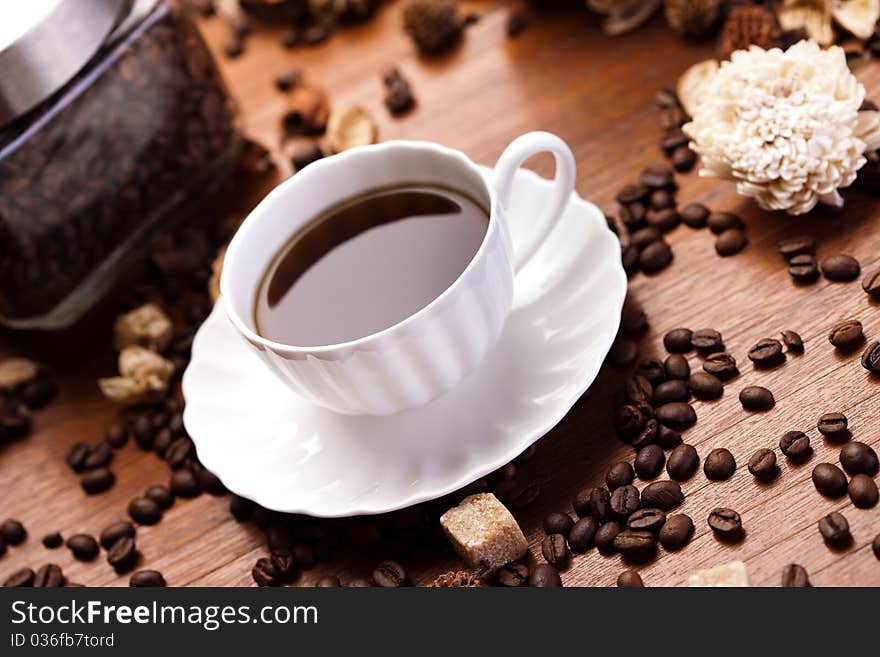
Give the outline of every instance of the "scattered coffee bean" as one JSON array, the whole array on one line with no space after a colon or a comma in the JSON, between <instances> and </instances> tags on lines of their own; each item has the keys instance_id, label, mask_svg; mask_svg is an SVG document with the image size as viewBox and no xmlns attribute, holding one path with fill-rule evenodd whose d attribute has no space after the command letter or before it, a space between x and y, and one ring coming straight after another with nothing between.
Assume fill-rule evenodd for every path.
<instances>
[{"instance_id":1,"label":"scattered coffee bean","mask_svg":"<svg viewBox=\"0 0 880 657\"><path fill-rule=\"evenodd\" d=\"M565 537L561 534L549 534L542 540L542 553L546 561L550 564L559 567L564 565L568 562L570 555L567 543Z\"/></svg>"},{"instance_id":2,"label":"scattered coffee bean","mask_svg":"<svg viewBox=\"0 0 880 657\"><path fill-rule=\"evenodd\" d=\"M201 489L210 494L216 496L225 495L227 490L220 479L206 468L202 467L196 471L196 478Z\"/></svg>"},{"instance_id":3,"label":"scattered coffee bean","mask_svg":"<svg viewBox=\"0 0 880 657\"><path fill-rule=\"evenodd\" d=\"M811 454L812 450L809 437L805 433L798 431L791 431L786 433L780 438L779 445L780 449L783 454L790 459L796 462L805 460Z\"/></svg>"},{"instance_id":4,"label":"scattered coffee bean","mask_svg":"<svg viewBox=\"0 0 880 657\"><path fill-rule=\"evenodd\" d=\"M153 570L142 570L134 573L129 580L130 587L166 587L166 582L163 576L160 572Z\"/></svg>"},{"instance_id":5,"label":"scattered coffee bean","mask_svg":"<svg viewBox=\"0 0 880 657\"><path fill-rule=\"evenodd\" d=\"M647 445L655 442L659 426L659 423L654 419L649 419L646 422L642 430L631 442L632 447L637 451Z\"/></svg>"},{"instance_id":6,"label":"scattered coffee bean","mask_svg":"<svg viewBox=\"0 0 880 657\"><path fill-rule=\"evenodd\" d=\"M748 386L741 391L739 397L742 406L746 410L757 412L765 411L769 410L775 406L775 400L772 392L765 388L758 386Z\"/></svg>"},{"instance_id":7,"label":"scattered coffee bean","mask_svg":"<svg viewBox=\"0 0 880 657\"><path fill-rule=\"evenodd\" d=\"M85 468L85 462L88 457L91 450L89 446L86 443L80 442L73 445L66 456L66 462L71 469L75 472L82 472Z\"/></svg>"},{"instance_id":8,"label":"scattered coffee bean","mask_svg":"<svg viewBox=\"0 0 880 657\"><path fill-rule=\"evenodd\" d=\"M644 226L646 221L647 211L645 207L640 203L636 203L628 206L623 206L620 211L620 218L622 222L631 233Z\"/></svg>"},{"instance_id":9,"label":"scattered coffee bean","mask_svg":"<svg viewBox=\"0 0 880 657\"><path fill-rule=\"evenodd\" d=\"M640 507L640 495L638 489L631 485L627 485L614 490L610 497L609 506L611 513L618 518L624 519Z\"/></svg>"},{"instance_id":10,"label":"scattered coffee bean","mask_svg":"<svg viewBox=\"0 0 880 657\"><path fill-rule=\"evenodd\" d=\"M173 505L174 499L173 495L168 487L160 484L149 486L145 492L145 497L150 499L158 505L161 510L165 510L169 508Z\"/></svg>"},{"instance_id":11,"label":"scattered coffee bean","mask_svg":"<svg viewBox=\"0 0 880 657\"><path fill-rule=\"evenodd\" d=\"M718 255L722 257L727 257L739 253L747 246L748 242L745 232L738 229L732 229L723 231L717 238L715 244L715 249Z\"/></svg>"},{"instance_id":12,"label":"scattered coffee bean","mask_svg":"<svg viewBox=\"0 0 880 657\"><path fill-rule=\"evenodd\" d=\"M3 586L7 588L16 587L32 587L35 579L35 574L33 570L29 568L24 568L17 571L3 582Z\"/></svg>"},{"instance_id":13,"label":"scattered coffee bean","mask_svg":"<svg viewBox=\"0 0 880 657\"><path fill-rule=\"evenodd\" d=\"M805 236L797 236L780 241L777 245L777 249L784 259L790 261L793 257L805 254L813 254L815 251L815 244L812 238Z\"/></svg>"},{"instance_id":14,"label":"scattered coffee bean","mask_svg":"<svg viewBox=\"0 0 880 657\"><path fill-rule=\"evenodd\" d=\"M396 588L404 586L408 583L407 573L404 569L397 561L387 560L378 564L372 574L373 581L377 586L385 588Z\"/></svg>"},{"instance_id":15,"label":"scattered coffee bean","mask_svg":"<svg viewBox=\"0 0 880 657\"><path fill-rule=\"evenodd\" d=\"M652 559L656 553L656 541L654 535L649 532L625 530L617 535L614 540L614 546L617 552L619 552L625 560L637 563L643 563Z\"/></svg>"},{"instance_id":16,"label":"scattered coffee bean","mask_svg":"<svg viewBox=\"0 0 880 657\"><path fill-rule=\"evenodd\" d=\"M42 377L23 384L19 394L21 399L29 408L34 410L39 409L45 406L54 399L58 391L57 385L52 380Z\"/></svg>"},{"instance_id":17,"label":"scattered coffee bean","mask_svg":"<svg viewBox=\"0 0 880 657\"><path fill-rule=\"evenodd\" d=\"M656 411L656 417L658 421L675 429L684 430L696 424L697 418L695 411L689 404L681 402L672 402L659 407Z\"/></svg>"},{"instance_id":18,"label":"scattered coffee bean","mask_svg":"<svg viewBox=\"0 0 880 657\"><path fill-rule=\"evenodd\" d=\"M837 548L845 547L851 543L852 539L848 522L844 516L838 512L834 512L824 517L819 521L818 526L820 533L827 544L832 547Z\"/></svg>"},{"instance_id":19,"label":"scattered coffee bean","mask_svg":"<svg viewBox=\"0 0 880 657\"><path fill-rule=\"evenodd\" d=\"M833 282L846 282L854 280L860 275L860 265L856 259L847 255L836 255L825 259L821 264L821 271L825 278Z\"/></svg>"},{"instance_id":20,"label":"scattered coffee bean","mask_svg":"<svg viewBox=\"0 0 880 657\"><path fill-rule=\"evenodd\" d=\"M765 482L772 480L778 473L778 468L775 454L772 450L765 448L761 448L754 453L750 458L748 464L748 470L754 477L760 481Z\"/></svg>"},{"instance_id":21,"label":"scattered coffee bean","mask_svg":"<svg viewBox=\"0 0 880 657\"><path fill-rule=\"evenodd\" d=\"M683 443L682 442L681 435L676 431L662 424L658 424L657 434L655 439L657 444L664 449L672 449Z\"/></svg>"},{"instance_id":22,"label":"scattered coffee bean","mask_svg":"<svg viewBox=\"0 0 880 657\"><path fill-rule=\"evenodd\" d=\"M36 588L52 588L63 587L65 584L65 578L61 569L57 564L46 564L36 572L33 585Z\"/></svg>"},{"instance_id":23,"label":"scattered coffee bean","mask_svg":"<svg viewBox=\"0 0 880 657\"><path fill-rule=\"evenodd\" d=\"M144 525L153 525L159 522L162 516L162 511L160 507L154 500L147 497L140 497L132 500L128 506L128 512L132 519L139 524Z\"/></svg>"},{"instance_id":24,"label":"scattered coffee bean","mask_svg":"<svg viewBox=\"0 0 880 657\"><path fill-rule=\"evenodd\" d=\"M686 381L690 378L691 373L690 366L686 358L679 354L671 354L664 362L664 366L668 379Z\"/></svg>"},{"instance_id":25,"label":"scattered coffee bean","mask_svg":"<svg viewBox=\"0 0 880 657\"><path fill-rule=\"evenodd\" d=\"M851 479L848 486L848 494L854 505L858 508L862 509L871 508L877 505L878 499L878 488L872 477L865 474L856 474Z\"/></svg>"},{"instance_id":26,"label":"scattered coffee bean","mask_svg":"<svg viewBox=\"0 0 880 657\"><path fill-rule=\"evenodd\" d=\"M781 587L794 587L798 588L807 587L812 587L806 569L802 566L798 564L789 564L783 568Z\"/></svg>"},{"instance_id":27,"label":"scattered coffee bean","mask_svg":"<svg viewBox=\"0 0 880 657\"><path fill-rule=\"evenodd\" d=\"M6 519L0 526L0 538L8 545L17 546L25 541L27 533L23 525L20 521L13 519Z\"/></svg>"},{"instance_id":28,"label":"scattered coffee bean","mask_svg":"<svg viewBox=\"0 0 880 657\"><path fill-rule=\"evenodd\" d=\"M720 398L723 393L723 385L720 379L713 375L706 372L696 372L689 377L688 385L690 390L697 399L704 401L711 401Z\"/></svg>"},{"instance_id":29,"label":"scattered coffee bean","mask_svg":"<svg viewBox=\"0 0 880 657\"><path fill-rule=\"evenodd\" d=\"M655 241L642 250L639 256L639 266L644 273L649 275L657 273L666 268L671 262L673 258L673 254L669 245L663 241Z\"/></svg>"},{"instance_id":30,"label":"scattered coffee bean","mask_svg":"<svg viewBox=\"0 0 880 657\"><path fill-rule=\"evenodd\" d=\"M647 531L656 535L660 530L666 521L666 515L661 509L646 508L636 510L630 514L627 520L627 528L634 531Z\"/></svg>"},{"instance_id":31,"label":"scattered coffee bean","mask_svg":"<svg viewBox=\"0 0 880 657\"><path fill-rule=\"evenodd\" d=\"M838 413L826 413L820 417L817 423L817 428L821 433L827 437L835 439L849 438L848 425L848 419L844 414Z\"/></svg>"},{"instance_id":32,"label":"scattered coffee bean","mask_svg":"<svg viewBox=\"0 0 880 657\"><path fill-rule=\"evenodd\" d=\"M113 458L113 451L109 444L104 441L100 441L94 448L92 448L83 463L84 470L91 470L109 465Z\"/></svg>"},{"instance_id":33,"label":"scattered coffee bean","mask_svg":"<svg viewBox=\"0 0 880 657\"><path fill-rule=\"evenodd\" d=\"M574 525L574 520L567 513L551 512L544 518L543 525L544 532L547 534L560 534L566 537Z\"/></svg>"},{"instance_id":34,"label":"scattered coffee bean","mask_svg":"<svg viewBox=\"0 0 880 657\"><path fill-rule=\"evenodd\" d=\"M778 340L771 338L765 338L756 343L748 352L749 359L759 368L772 367L785 359L782 348L782 344Z\"/></svg>"},{"instance_id":35,"label":"scattered coffee bean","mask_svg":"<svg viewBox=\"0 0 880 657\"><path fill-rule=\"evenodd\" d=\"M695 330L691 338L691 345L699 352L705 355L723 352L724 346L722 335L716 330L710 329Z\"/></svg>"},{"instance_id":36,"label":"scattered coffee bean","mask_svg":"<svg viewBox=\"0 0 880 657\"><path fill-rule=\"evenodd\" d=\"M873 539L872 546L872 550L876 558L880 561L880 533Z\"/></svg>"},{"instance_id":37,"label":"scattered coffee bean","mask_svg":"<svg viewBox=\"0 0 880 657\"><path fill-rule=\"evenodd\" d=\"M627 399L634 404L645 403L650 403L653 396L653 389L649 381L642 376L635 375L626 382L625 388Z\"/></svg>"},{"instance_id":38,"label":"scattered coffee bean","mask_svg":"<svg viewBox=\"0 0 880 657\"><path fill-rule=\"evenodd\" d=\"M853 441L843 446L839 455L840 462L844 470L851 475L864 474L871 476L876 475L880 469L880 461L875 450L868 445L857 441Z\"/></svg>"},{"instance_id":39,"label":"scattered coffee bean","mask_svg":"<svg viewBox=\"0 0 880 657\"><path fill-rule=\"evenodd\" d=\"M610 502L610 494L605 488L595 488L590 491L589 502L590 515L600 523L609 519L611 513Z\"/></svg>"},{"instance_id":40,"label":"scattered coffee bean","mask_svg":"<svg viewBox=\"0 0 880 657\"><path fill-rule=\"evenodd\" d=\"M819 269L815 257L809 254L803 254L792 257L789 262L789 266L788 270L791 277L798 283L807 283L816 280L819 274Z\"/></svg>"},{"instance_id":41,"label":"scattered coffee bean","mask_svg":"<svg viewBox=\"0 0 880 657\"><path fill-rule=\"evenodd\" d=\"M162 458L165 458L166 453L174 440L174 436L170 429L166 427L157 431L153 440L152 450Z\"/></svg>"},{"instance_id":42,"label":"scattered coffee bean","mask_svg":"<svg viewBox=\"0 0 880 657\"><path fill-rule=\"evenodd\" d=\"M297 147L294 151L291 161L295 171L299 172L311 164L323 158L324 154L321 148L316 144L304 144Z\"/></svg>"},{"instance_id":43,"label":"scattered coffee bean","mask_svg":"<svg viewBox=\"0 0 880 657\"><path fill-rule=\"evenodd\" d=\"M513 562L505 565L498 570L497 581L499 585L507 587L518 587L526 585L529 580L529 570L526 564L519 562Z\"/></svg>"},{"instance_id":44,"label":"scattered coffee bean","mask_svg":"<svg viewBox=\"0 0 880 657\"><path fill-rule=\"evenodd\" d=\"M643 185L629 184L623 187L617 194L616 199L621 205L628 205L636 203L645 199L648 195L650 190Z\"/></svg>"},{"instance_id":45,"label":"scattered coffee bean","mask_svg":"<svg viewBox=\"0 0 880 657\"><path fill-rule=\"evenodd\" d=\"M608 489L613 491L615 489L632 483L634 476L634 469L629 463L621 461L613 465L606 474L605 481Z\"/></svg>"},{"instance_id":46,"label":"scattered coffee bean","mask_svg":"<svg viewBox=\"0 0 880 657\"><path fill-rule=\"evenodd\" d=\"M648 319L646 314L641 308L626 308L622 314L620 327L623 332L632 337L640 337L644 335L648 328Z\"/></svg>"},{"instance_id":47,"label":"scattered coffee bean","mask_svg":"<svg viewBox=\"0 0 880 657\"><path fill-rule=\"evenodd\" d=\"M736 462L732 453L725 448L717 448L710 451L704 460L704 473L709 480L716 481L721 481L729 479L734 473L736 468Z\"/></svg>"},{"instance_id":48,"label":"scattered coffee bean","mask_svg":"<svg viewBox=\"0 0 880 657\"><path fill-rule=\"evenodd\" d=\"M108 549L121 538L134 538L137 533L133 524L127 521L118 521L106 527L100 534L100 544L104 549Z\"/></svg>"},{"instance_id":49,"label":"scattered coffee bean","mask_svg":"<svg viewBox=\"0 0 880 657\"><path fill-rule=\"evenodd\" d=\"M408 80L402 74L397 68L391 68L384 73L383 78L386 94L385 92L384 102L389 111L393 115L398 116L405 113L415 105L415 98Z\"/></svg>"},{"instance_id":50,"label":"scattered coffee bean","mask_svg":"<svg viewBox=\"0 0 880 657\"><path fill-rule=\"evenodd\" d=\"M507 36L510 38L515 38L525 31L529 24L528 16L524 12L518 11L513 11L508 17L506 29Z\"/></svg>"},{"instance_id":51,"label":"scattered coffee bean","mask_svg":"<svg viewBox=\"0 0 880 657\"><path fill-rule=\"evenodd\" d=\"M568 534L568 541L571 551L575 553L580 553L585 552L593 546L596 535L599 528L598 522L593 517L585 517L579 519L570 530ZM617 523L607 523L611 525Z\"/></svg>"},{"instance_id":52,"label":"scattered coffee bean","mask_svg":"<svg viewBox=\"0 0 880 657\"><path fill-rule=\"evenodd\" d=\"M666 207L666 208L658 210L647 215L647 221L650 227L662 232L663 233L671 231L681 223L681 218L677 211L672 207ZM661 193L657 192L655 195Z\"/></svg>"},{"instance_id":53,"label":"scattered coffee bean","mask_svg":"<svg viewBox=\"0 0 880 657\"><path fill-rule=\"evenodd\" d=\"M721 381L725 381L737 376L739 372L735 358L731 355L725 352L719 352L708 355L703 362L703 371L716 377Z\"/></svg>"},{"instance_id":54,"label":"scattered coffee bean","mask_svg":"<svg viewBox=\"0 0 880 657\"><path fill-rule=\"evenodd\" d=\"M868 274L864 279L862 284L865 292L870 295L875 297L880 296L880 268Z\"/></svg>"},{"instance_id":55,"label":"scattered coffee bean","mask_svg":"<svg viewBox=\"0 0 880 657\"><path fill-rule=\"evenodd\" d=\"M577 492L574 497L572 503L573 508L577 516L580 518L591 516L590 497L592 494L593 488L586 488Z\"/></svg>"},{"instance_id":56,"label":"scattered coffee bean","mask_svg":"<svg viewBox=\"0 0 880 657\"><path fill-rule=\"evenodd\" d=\"M81 486L88 495L98 494L107 490L115 483L115 476L109 468L103 467L88 472L81 478Z\"/></svg>"},{"instance_id":57,"label":"scattered coffee bean","mask_svg":"<svg viewBox=\"0 0 880 657\"><path fill-rule=\"evenodd\" d=\"M743 532L741 516L732 509L719 507L712 510L709 515L708 520L709 526L716 536L726 541L734 541L740 539Z\"/></svg>"},{"instance_id":58,"label":"scattered coffee bean","mask_svg":"<svg viewBox=\"0 0 880 657\"><path fill-rule=\"evenodd\" d=\"M622 531L622 527L618 522L612 521L601 525L596 531L594 538L595 545L600 553L604 555L608 555L613 554L616 550L614 543L616 536Z\"/></svg>"},{"instance_id":59,"label":"scattered coffee bean","mask_svg":"<svg viewBox=\"0 0 880 657\"><path fill-rule=\"evenodd\" d=\"M691 340L693 333L691 330L684 328L670 330L663 338L664 346L667 351L673 354L679 354L689 352L692 348Z\"/></svg>"},{"instance_id":60,"label":"scattered coffee bean","mask_svg":"<svg viewBox=\"0 0 880 657\"><path fill-rule=\"evenodd\" d=\"M861 358L861 364L863 368L875 375L880 375L880 342L875 341L870 343Z\"/></svg>"},{"instance_id":61,"label":"scattered coffee bean","mask_svg":"<svg viewBox=\"0 0 880 657\"><path fill-rule=\"evenodd\" d=\"M684 498L681 488L676 482L663 480L649 484L641 491L641 503L644 507L657 508L668 511L680 505Z\"/></svg>"},{"instance_id":62,"label":"scattered coffee bean","mask_svg":"<svg viewBox=\"0 0 880 657\"><path fill-rule=\"evenodd\" d=\"M681 444L673 449L669 456L666 467L668 473L671 479L679 482L684 481L692 477L699 464L699 457L697 451L692 445L686 444Z\"/></svg>"},{"instance_id":63,"label":"scattered coffee bean","mask_svg":"<svg viewBox=\"0 0 880 657\"><path fill-rule=\"evenodd\" d=\"M195 497L199 495L201 491L198 481L191 471L186 469L181 469L173 471L170 483L170 488L175 497L186 499Z\"/></svg>"},{"instance_id":64,"label":"scattered coffee bean","mask_svg":"<svg viewBox=\"0 0 880 657\"><path fill-rule=\"evenodd\" d=\"M99 547L97 542L92 536L85 534L75 534L67 539L66 545L71 551L73 555L77 560L84 561L91 561L99 554Z\"/></svg>"},{"instance_id":65,"label":"scattered coffee bean","mask_svg":"<svg viewBox=\"0 0 880 657\"><path fill-rule=\"evenodd\" d=\"M168 446L164 453L163 457L172 469L178 469L184 467L188 460L194 453L194 446L192 442L189 438L183 437L177 439Z\"/></svg>"},{"instance_id":66,"label":"scattered coffee bean","mask_svg":"<svg viewBox=\"0 0 880 657\"><path fill-rule=\"evenodd\" d=\"M135 545L134 539L130 537L121 537L108 549L107 558L108 562L118 574L126 573L133 569L137 564L139 558L139 554Z\"/></svg>"},{"instance_id":67,"label":"scattered coffee bean","mask_svg":"<svg viewBox=\"0 0 880 657\"><path fill-rule=\"evenodd\" d=\"M639 574L632 569L621 572L617 579L617 586L621 588L639 588L644 587L643 581Z\"/></svg>"},{"instance_id":68,"label":"scattered coffee bean","mask_svg":"<svg viewBox=\"0 0 880 657\"><path fill-rule=\"evenodd\" d=\"M843 350L850 350L859 345L864 341L864 336L862 323L855 319L837 323L831 330L828 335L828 339L831 344L837 348Z\"/></svg>"},{"instance_id":69,"label":"scattered coffee bean","mask_svg":"<svg viewBox=\"0 0 880 657\"><path fill-rule=\"evenodd\" d=\"M707 219L707 224L711 232L719 235L729 230L739 230L741 231L745 229L745 225L742 219L733 213L721 212L711 212Z\"/></svg>"},{"instance_id":70,"label":"scattered coffee bean","mask_svg":"<svg viewBox=\"0 0 880 657\"><path fill-rule=\"evenodd\" d=\"M654 388L652 401L657 405L661 405L676 402L685 402L690 399L691 393L687 382L677 379L673 379L659 384Z\"/></svg>"},{"instance_id":71,"label":"scattered coffee bean","mask_svg":"<svg viewBox=\"0 0 880 657\"><path fill-rule=\"evenodd\" d=\"M666 550L673 551L679 550L685 546L690 540L694 533L694 526L693 522L689 516L682 514L678 514L669 517L660 530L658 539L660 543Z\"/></svg>"},{"instance_id":72,"label":"scattered coffee bean","mask_svg":"<svg viewBox=\"0 0 880 657\"><path fill-rule=\"evenodd\" d=\"M664 364L655 359L650 359L640 362L635 373L641 376L648 380L652 385L656 385L666 379L666 374Z\"/></svg>"},{"instance_id":73,"label":"scattered coffee bean","mask_svg":"<svg viewBox=\"0 0 880 657\"><path fill-rule=\"evenodd\" d=\"M803 340L799 334L790 330L783 330L781 333L783 343L789 352L794 353L803 353L804 347Z\"/></svg>"},{"instance_id":74,"label":"scattered coffee bean","mask_svg":"<svg viewBox=\"0 0 880 657\"><path fill-rule=\"evenodd\" d=\"M685 145L676 148L672 155L672 161L673 165L677 171L682 172L688 171L693 168L697 160L697 153L687 146Z\"/></svg>"},{"instance_id":75,"label":"scattered coffee bean","mask_svg":"<svg viewBox=\"0 0 880 657\"><path fill-rule=\"evenodd\" d=\"M659 446L655 444L650 444L640 449L636 456L634 463L634 469L639 478L645 481L655 478L661 471L665 463L666 459L663 449Z\"/></svg>"},{"instance_id":76,"label":"scattered coffee bean","mask_svg":"<svg viewBox=\"0 0 880 657\"><path fill-rule=\"evenodd\" d=\"M646 166L641 173L640 180L643 186L653 189L660 189L672 187L675 183L674 172L669 166L659 163L654 163Z\"/></svg>"},{"instance_id":77,"label":"scattered coffee bean","mask_svg":"<svg viewBox=\"0 0 880 657\"><path fill-rule=\"evenodd\" d=\"M835 465L828 463L820 463L813 469L812 476L812 480L817 491L827 498L839 498L846 494L847 488L847 480L843 471Z\"/></svg>"},{"instance_id":78,"label":"scattered coffee bean","mask_svg":"<svg viewBox=\"0 0 880 657\"><path fill-rule=\"evenodd\" d=\"M537 564L531 571L529 579L529 586L542 588L561 587L562 583L558 570L550 564Z\"/></svg>"},{"instance_id":79,"label":"scattered coffee bean","mask_svg":"<svg viewBox=\"0 0 880 657\"><path fill-rule=\"evenodd\" d=\"M683 208L680 212L681 219L689 227L698 229L706 227L709 211L707 207L699 203L691 203Z\"/></svg>"},{"instance_id":80,"label":"scattered coffee bean","mask_svg":"<svg viewBox=\"0 0 880 657\"><path fill-rule=\"evenodd\" d=\"M238 522L245 522L250 520L256 507L256 504L250 500L236 495L233 495L229 506L230 512Z\"/></svg>"},{"instance_id":81,"label":"scattered coffee bean","mask_svg":"<svg viewBox=\"0 0 880 657\"><path fill-rule=\"evenodd\" d=\"M280 586L282 582L279 574L272 560L264 557L257 560L252 570L252 577L259 587L263 587Z\"/></svg>"},{"instance_id":82,"label":"scattered coffee bean","mask_svg":"<svg viewBox=\"0 0 880 657\"><path fill-rule=\"evenodd\" d=\"M292 69L277 76L274 81L275 86L279 91L284 92L290 91L295 86L298 84L302 77L302 71L298 69Z\"/></svg>"},{"instance_id":83,"label":"scattered coffee bean","mask_svg":"<svg viewBox=\"0 0 880 657\"><path fill-rule=\"evenodd\" d=\"M615 367L624 368L629 366L638 358L639 348L638 344L633 340L618 337L613 344L609 352L608 357L609 362Z\"/></svg>"},{"instance_id":84,"label":"scattered coffee bean","mask_svg":"<svg viewBox=\"0 0 880 657\"><path fill-rule=\"evenodd\" d=\"M60 533L56 531L45 535L42 539L42 543L46 548L50 549L54 549L60 547L63 543L63 539Z\"/></svg>"}]
</instances>

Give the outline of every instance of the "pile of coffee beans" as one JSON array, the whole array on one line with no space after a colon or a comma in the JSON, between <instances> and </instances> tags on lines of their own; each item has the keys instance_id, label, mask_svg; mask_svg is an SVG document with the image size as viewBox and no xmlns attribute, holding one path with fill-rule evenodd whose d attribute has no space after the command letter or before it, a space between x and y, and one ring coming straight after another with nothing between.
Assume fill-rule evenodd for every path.
<instances>
[{"instance_id":1,"label":"pile of coffee beans","mask_svg":"<svg viewBox=\"0 0 880 657\"><path fill-rule=\"evenodd\" d=\"M690 118L682 107L676 92L672 86L666 86L657 93L656 102L661 114L660 122L664 133L660 141L660 147L663 152L670 160L675 169L681 172L690 171L697 162L697 154L689 146L690 141L681 128Z\"/></svg>"}]
</instances>

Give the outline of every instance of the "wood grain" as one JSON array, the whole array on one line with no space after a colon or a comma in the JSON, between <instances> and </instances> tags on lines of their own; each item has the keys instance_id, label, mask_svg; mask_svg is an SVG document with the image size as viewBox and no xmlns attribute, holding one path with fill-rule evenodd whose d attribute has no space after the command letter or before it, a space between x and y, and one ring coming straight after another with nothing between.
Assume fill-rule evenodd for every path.
<instances>
[{"instance_id":1,"label":"wood grain","mask_svg":"<svg viewBox=\"0 0 880 657\"><path fill-rule=\"evenodd\" d=\"M680 511L692 516L698 529L692 543L676 556L664 555L640 570L648 585L682 585L693 570L740 558L746 562L754 585L777 585L783 565L794 561L806 567L815 585L880 585L880 565L868 546L880 529L880 509L855 510L848 500L825 501L810 484L810 469L820 461L837 462L838 447L823 440L814 425L824 411L847 413L855 437L880 449L880 381L867 376L856 355L838 356L824 337L834 321L857 316L871 338L880 335L878 308L855 283L794 287L773 245L781 238L807 232L818 240L820 256L850 252L867 270L880 266L880 204L858 193L849 193L846 210L796 218L765 214L737 197L730 185L688 175L679 177L679 205L700 199L714 209L736 211L747 220L750 245L743 254L722 260L715 255L711 233L680 227L669 236L676 257L671 267L657 276L632 278L629 303L641 305L650 318L651 330L641 343L642 357L662 356L662 334L677 326L718 328L743 371L717 402L694 404L700 420L684 437L703 455L716 446L728 446L740 465L730 481L710 484L700 472L683 486L687 497ZM603 36L588 12L552 14L533 22L518 39L508 40L504 30L510 2L465 2L483 16L453 53L434 61L420 58L400 29L399 3L389 3L371 23L338 32L322 47L285 51L278 32L263 30L248 40L245 56L231 61L218 54L228 34L220 19L206 19L201 25L242 108L246 132L267 145L277 146L285 97L273 88L274 76L296 66L327 89L336 104L359 102L376 118L382 138L431 139L462 150L479 162L491 164L514 136L531 129L553 130L570 143L578 161L578 192L612 213L614 193L625 182L634 181L644 164L661 159L657 145L660 132L653 94L692 63L711 54L710 45L684 43L671 35L659 17L641 31L616 40ZM2 334L2 353L34 356L54 368L61 386L60 398L37 416L34 433L25 441L0 447L0 517L19 517L29 529L29 540L0 558L0 579L24 566L59 563L71 580L90 585L126 584L101 558L92 564L74 562L66 549L47 551L38 540L49 531L98 533L109 521L124 517L128 500L169 475L166 464L130 445L116 453L117 484L106 494L87 498L62 459L73 442L97 440L116 412L98 393L94 380L113 371L113 355L108 351L111 318L96 319L84 336ZM161 570L171 585L251 585L250 568L265 551L263 533L230 517L227 498L203 497L176 503L158 526L139 528L138 539L144 566ZM633 454L610 431L609 402L624 373L606 367L584 400L541 442L535 457L520 468L520 480L541 483L540 497L517 515L539 560L542 516L552 510L571 511L570 500L579 488L601 484L608 466ZM806 465L793 466L780 456L781 476L769 485L756 484L744 465L758 447L775 447L781 434L793 428L809 432L816 453ZM805 338L806 352L770 372L755 372L744 355L754 341L793 328ZM612 585L623 566L619 557L602 557L595 551L576 557L563 575L566 585ZM397 65L411 81L419 102L416 109L401 119L390 118L382 103L381 71ZM324 574L338 574L344 579L367 575L380 555L354 555L344 549L297 581L308 585ZM733 546L716 542L704 521L710 509L721 504L740 511L748 536ZM815 523L830 510L843 510L856 538L851 549L834 553L823 545ZM418 584L459 565L448 553L415 551L401 559ZM744 413L736 397L745 385L764 385L774 392L778 406L765 414ZM869 64L857 72L871 94L880 94L880 66ZM549 157L529 164L544 176L552 173ZM256 195L242 191L242 205L253 204Z\"/></svg>"}]
</instances>

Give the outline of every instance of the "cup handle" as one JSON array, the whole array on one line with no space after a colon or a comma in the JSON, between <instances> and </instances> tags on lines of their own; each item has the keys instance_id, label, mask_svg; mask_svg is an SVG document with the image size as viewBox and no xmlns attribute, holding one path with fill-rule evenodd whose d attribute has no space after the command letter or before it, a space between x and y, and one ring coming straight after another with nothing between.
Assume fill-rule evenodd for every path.
<instances>
[{"instance_id":1,"label":"cup handle","mask_svg":"<svg viewBox=\"0 0 880 657\"><path fill-rule=\"evenodd\" d=\"M537 131L524 134L511 142L499 158L495 168L494 181L498 202L501 208L508 208L513 188L514 175L525 160L538 153L546 151L552 153L555 159L556 168L552 200L538 221L533 234L513 255L514 272L518 273L531 259L550 234L560 218L573 191L576 174L576 165L572 152L564 141L555 135L547 132Z\"/></svg>"}]
</instances>

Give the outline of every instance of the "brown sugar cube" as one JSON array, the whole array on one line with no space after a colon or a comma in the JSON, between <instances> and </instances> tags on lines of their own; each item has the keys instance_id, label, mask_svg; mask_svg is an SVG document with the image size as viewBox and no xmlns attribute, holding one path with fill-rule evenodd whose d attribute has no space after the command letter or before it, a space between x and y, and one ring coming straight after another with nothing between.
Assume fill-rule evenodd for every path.
<instances>
[{"instance_id":1,"label":"brown sugar cube","mask_svg":"<svg viewBox=\"0 0 880 657\"><path fill-rule=\"evenodd\" d=\"M492 493L481 493L466 497L459 505L448 510L440 519L441 526L458 554L472 569L484 571L493 571L508 563L519 559L526 553L528 545L521 529L507 508Z\"/></svg>"},{"instance_id":2,"label":"brown sugar cube","mask_svg":"<svg viewBox=\"0 0 880 657\"><path fill-rule=\"evenodd\" d=\"M688 587L749 587L750 585L745 564L740 561L735 561L730 563L708 569L700 570L694 573L688 578Z\"/></svg>"}]
</instances>

